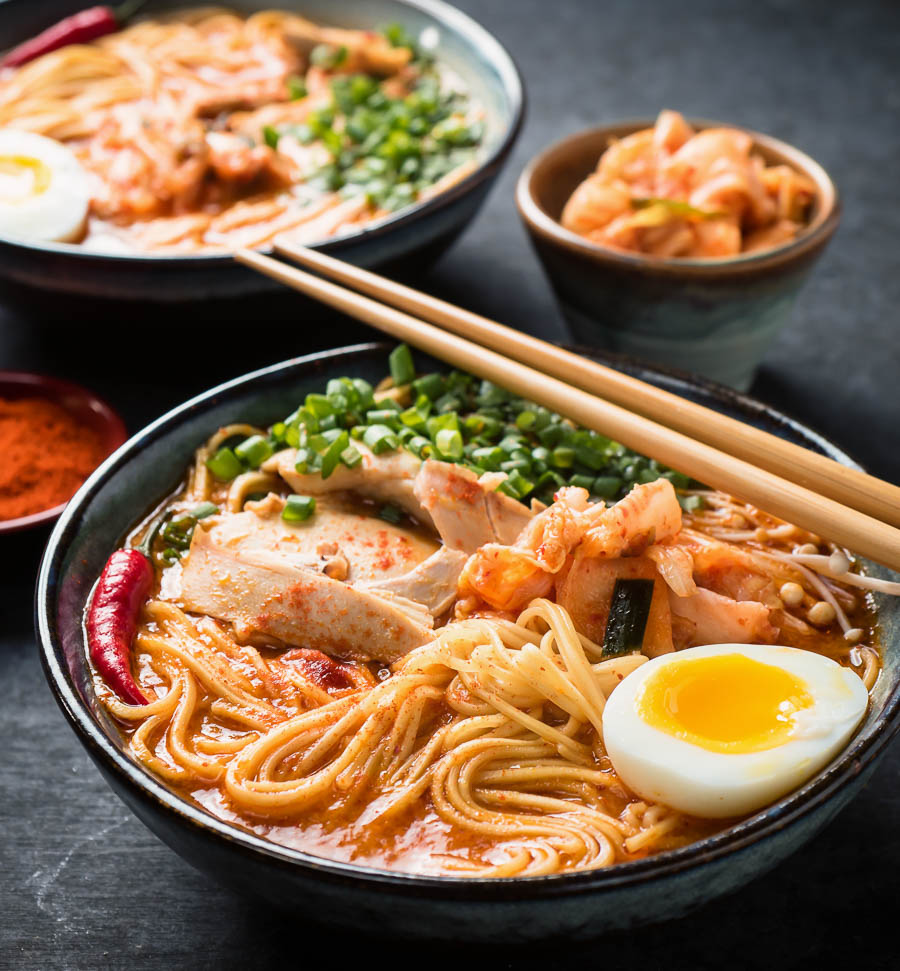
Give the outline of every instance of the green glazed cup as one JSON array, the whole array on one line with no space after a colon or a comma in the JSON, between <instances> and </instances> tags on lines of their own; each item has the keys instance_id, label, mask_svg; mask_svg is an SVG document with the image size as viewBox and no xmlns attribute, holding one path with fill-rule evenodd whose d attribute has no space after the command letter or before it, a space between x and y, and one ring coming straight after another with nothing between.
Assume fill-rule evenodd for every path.
<instances>
[{"instance_id":1,"label":"green glazed cup","mask_svg":"<svg viewBox=\"0 0 900 971\"><path fill-rule=\"evenodd\" d=\"M643 360L700 374L744 391L750 385L757 367L778 330L786 323L798 292L838 225L841 205L834 184L822 167L802 152L771 137L751 131L755 150L770 164L787 164L809 177L817 188L810 221L796 239L773 249L719 260L666 259L612 250L591 242L560 226L559 219L569 195L592 170L611 141L653 125L653 120L637 120L584 131L558 142L534 158L519 177L516 193L517 207L575 337L579 342L632 355ZM721 127L724 123L690 119L696 129Z\"/></svg>"}]
</instances>

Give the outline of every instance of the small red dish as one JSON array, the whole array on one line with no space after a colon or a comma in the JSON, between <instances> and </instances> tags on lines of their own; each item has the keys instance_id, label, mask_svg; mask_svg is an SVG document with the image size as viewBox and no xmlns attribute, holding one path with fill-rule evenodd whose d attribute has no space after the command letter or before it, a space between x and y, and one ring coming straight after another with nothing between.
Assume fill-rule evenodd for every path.
<instances>
[{"instance_id":1,"label":"small red dish","mask_svg":"<svg viewBox=\"0 0 900 971\"><path fill-rule=\"evenodd\" d=\"M42 398L52 401L66 410L81 423L93 429L99 436L103 446L105 458L125 442L127 435L123 420L106 403L87 389L70 382L33 373L13 371L0 371L0 397L9 399ZM62 503L53 507L25 516L0 521L0 535L20 531L51 522L61 514L67 503Z\"/></svg>"}]
</instances>

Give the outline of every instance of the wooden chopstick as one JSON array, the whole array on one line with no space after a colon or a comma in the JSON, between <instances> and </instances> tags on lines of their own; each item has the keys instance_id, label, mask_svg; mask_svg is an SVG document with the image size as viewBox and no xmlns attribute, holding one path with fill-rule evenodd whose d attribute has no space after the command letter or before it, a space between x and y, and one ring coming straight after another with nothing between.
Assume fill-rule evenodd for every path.
<instances>
[{"instance_id":1,"label":"wooden chopstick","mask_svg":"<svg viewBox=\"0 0 900 971\"><path fill-rule=\"evenodd\" d=\"M421 292L302 246L277 238L274 249L281 254L332 279L589 392L706 443L829 498L896 526L900 526L900 487L884 481L757 428L561 348Z\"/></svg>"},{"instance_id":2,"label":"wooden chopstick","mask_svg":"<svg viewBox=\"0 0 900 971\"><path fill-rule=\"evenodd\" d=\"M457 367L494 382L567 417L577 423L614 438L630 448L680 470L698 480L761 507L772 514L896 570L900 570L900 530L689 437L565 383L394 308L256 252L242 248L235 253L235 260Z\"/></svg>"}]
</instances>

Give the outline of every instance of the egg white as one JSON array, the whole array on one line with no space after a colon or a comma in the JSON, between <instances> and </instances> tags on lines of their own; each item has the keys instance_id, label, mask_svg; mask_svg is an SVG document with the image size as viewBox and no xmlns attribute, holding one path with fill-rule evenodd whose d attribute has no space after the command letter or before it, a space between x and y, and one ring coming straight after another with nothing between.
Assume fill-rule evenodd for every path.
<instances>
[{"instance_id":1,"label":"egg white","mask_svg":"<svg viewBox=\"0 0 900 971\"><path fill-rule=\"evenodd\" d=\"M845 746L865 714L869 695L859 676L830 659L815 653L787 647L728 644L692 648L655 658L628 675L611 693L603 714L604 744L615 771L627 786L643 798L701 818L722 818L747 814L772 803L798 787L820 770ZM778 667L800 679L813 699L812 705L795 713L789 737L778 746L757 752L727 753L710 751L649 725L638 713L638 694L648 678L663 667L695 658L737 654Z\"/></svg>"},{"instance_id":2,"label":"egg white","mask_svg":"<svg viewBox=\"0 0 900 971\"><path fill-rule=\"evenodd\" d=\"M90 196L88 177L71 151L59 142L35 133L12 129L0 129L0 234L20 238L61 242L76 241L84 234Z\"/></svg>"}]
</instances>

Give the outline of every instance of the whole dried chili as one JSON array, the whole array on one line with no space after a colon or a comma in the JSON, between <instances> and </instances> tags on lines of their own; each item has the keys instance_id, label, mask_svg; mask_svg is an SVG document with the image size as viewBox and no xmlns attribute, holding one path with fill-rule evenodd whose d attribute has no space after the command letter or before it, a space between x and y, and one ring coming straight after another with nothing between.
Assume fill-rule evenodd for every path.
<instances>
[{"instance_id":1,"label":"whole dried chili","mask_svg":"<svg viewBox=\"0 0 900 971\"><path fill-rule=\"evenodd\" d=\"M61 406L44 398L28 397L10 400L0 397L0 520L14 519L48 509L67 501L105 456L104 445L95 430L82 424Z\"/></svg>"},{"instance_id":2,"label":"whole dried chili","mask_svg":"<svg viewBox=\"0 0 900 971\"><path fill-rule=\"evenodd\" d=\"M110 687L130 705L146 705L148 701L140 689L131 671L131 647L140 611L153 583L154 573L150 560L142 550L131 548L117 550L110 557L97 584L87 613L86 622L90 655L98 671Z\"/></svg>"},{"instance_id":3,"label":"whole dried chili","mask_svg":"<svg viewBox=\"0 0 900 971\"><path fill-rule=\"evenodd\" d=\"M0 59L0 68L20 66L53 51L72 44L84 44L120 29L127 20L142 6L143 0L131 0L119 7L97 6L79 12L67 17L14 48Z\"/></svg>"},{"instance_id":4,"label":"whole dried chili","mask_svg":"<svg viewBox=\"0 0 900 971\"><path fill-rule=\"evenodd\" d=\"M115 550L109 558L93 592L86 613L86 626L89 654L97 670L111 689L130 705L145 705L150 702L142 692L131 670L131 649L141 610L155 579L152 549L158 533L169 516L166 511L153 522L137 546Z\"/></svg>"}]
</instances>

